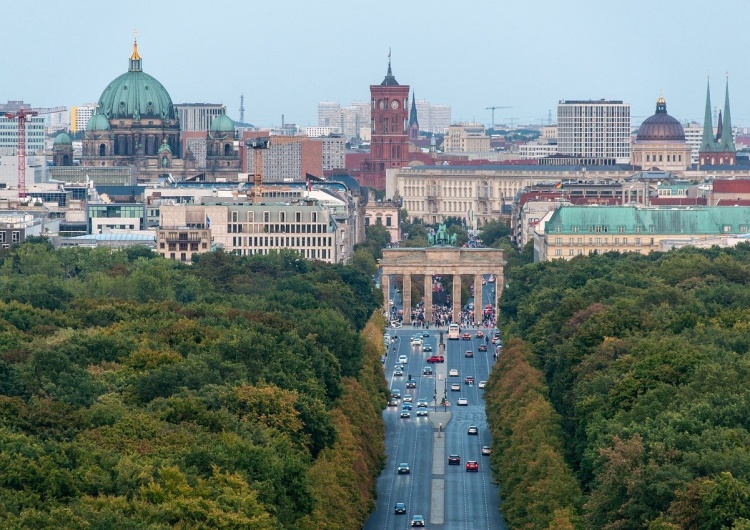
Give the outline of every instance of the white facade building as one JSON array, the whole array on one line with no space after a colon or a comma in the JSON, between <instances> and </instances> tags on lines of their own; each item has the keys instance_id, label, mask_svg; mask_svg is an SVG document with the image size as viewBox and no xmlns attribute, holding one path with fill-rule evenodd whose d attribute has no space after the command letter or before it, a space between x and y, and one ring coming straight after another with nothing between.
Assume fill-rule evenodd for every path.
<instances>
[{"instance_id":1,"label":"white facade building","mask_svg":"<svg viewBox=\"0 0 750 530\"><path fill-rule=\"evenodd\" d=\"M173 105L177 112L180 124L181 131L208 131L214 118L219 115L226 113L226 106L221 104L199 103L185 103Z\"/></svg>"},{"instance_id":2,"label":"white facade building","mask_svg":"<svg viewBox=\"0 0 750 530\"><path fill-rule=\"evenodd\" d=\"M626 164L630 162L630 139L631 128L630 105L620 100L561 100L557 108L557 123L558 153L570 157L579 158L581 163L595 165Z\"/></svg>"},{"instance_id":3,"label":"white facade building","mask_svg":"<svg viewBox=\"0 0 750 530\"><path fill-rule=\"evenodd\" d=\"M319 102L318 107L318 126L323 127L336 127L341 128L341 107L339 103L335 102Z\"/></svg>"},{"instance_id":4,"label":"white facade building","mask_svg":"<svg viewBox=\"0 0 750 530\"><path fill-rule=\"evenodd\" d=\"M337 136L330 136L321 138L322 146L322 156L323 170L331 170L345 167L345 158L346 144L345 139L339 135Z\"/></svg>"},{"instance_id":5,"label":"white facade building","mask_svg":"<svg viewBox=\"0 0 750 530\"><path fill-rule=\"evenodd\" d=\"M443 141L443 148L444 152L449 153L485 152L490 150L490 139L486 132L484 125L477 123L467 123L465 124L456 124L449 127Z\"/></svg>"},{"instance_id":6,"label":"white facade building","mask_svg":"<svg viewBox=\"0 0 750 530\"><path fill-rule=\"evenodd\" d=\"M691 163L697 164L699 160L699 151L702 140L703 130L703 126L695 122L691 122L683 125L683 131L684 129L686 143L691 147Z\"/></svg>"},{"instance_id":7,"label":"white facade building","mask_svg":"<svg viewBox=\"0 0 750 530\"><path fill-rule=\"evenodd\" d=\"M71 133L75 133L85 131L87 123L98 107L98 103L89 103L71 107L69 120Z\"/></svg>"},{"instance_id":8,"label":"white facade building","mask_svg":"<svg viewBox=\"0 0 750 530\"><path fill-rule=\"evenodd\" d=\"M429 132L442 134L446 132L451 123L451 107L447 105L437 104L433 104L425 100L416 100L417 114L420 126L420 130Z\"/></svg>"},{"instance_id":9,"label":"white facade building","mask_svg":"<svg viewBox=\"0 0 750 530\"><path fill-rule=\"evenodd\" d=\"M45 120L43 116L33 116L26 124L26 171L25 175L26 185L46 180L45 133ZM18 128L16 119L7 118L0 116L0 185L9 188L16 188L18 180L17 150L18 142Z\"/></svg>"},{"instance_id":10,"label":"white facade building","mask_svg":"<svg viewBox=\"0 0 750 530\"><path fill-rule=\"evenodd\" d=\"M528 142L519 146L519 154L521 159L536 159L558 154L558 147L556 143L551 143L543 141L531 141L533 142Z\"/></svg>"},{"instance_id":11,"label":"white facade building","mask_svg":"<svg viewBox=\"0 0 750 530\"><path fill-rule=\"evenodd\" d=\"M329 136L332 134L340 134L340 128L337 126L319 126L315 127L306 127L304 130L306 137L324 137Z\"/></svg>"}]
</instances>

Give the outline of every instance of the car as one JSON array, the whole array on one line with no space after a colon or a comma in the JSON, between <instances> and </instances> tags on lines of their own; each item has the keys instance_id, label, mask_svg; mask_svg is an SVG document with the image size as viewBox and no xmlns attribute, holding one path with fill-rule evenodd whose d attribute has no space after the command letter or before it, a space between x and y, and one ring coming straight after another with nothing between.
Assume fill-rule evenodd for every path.
<instances>
[{"instance_id":1,"label":"car","mask_svg":"<svg viewBox=\"0 0 750 530\"><path fill-rule=\"evenodd\" d=\"M433 374L433 371L431 367L427 366L423 368L423 375L427 375L428 376Z\"/></svg>"},{"instance_id":2,"label":"car","mask_svg":"<svg viewBox=\"0 0 750 530\"><path fill-rule=\"evenodd\" d=\"M391 394L392 397L396 399L400 399L401 397L401 391L398 389L392 389Z\"/></svg>"},{"instance_id":3,"label":"car","mask_svg":"<svg viewBox=\"0 0 750 530\"><path fill-rule=\"evenodd\" d=\"M471 340L471 335L468 333L463 333L462 336L462 340Z\"/></svg>"},{"instance_id":4,"label":"car","mask_svg":"<svg viewBox=\"0 0 750 530\"><path fill-rule=\"evenodd\" d=\"M394 370L393 376L403 376L404 373L403 370Z\"/></svg>"},{"instance_id":5,"label":"car","mask_svg":"<svg viewBox=\"0 0 750 530\"><path fill-rule=\"evenodd\" d=\"M407 410L402 410L400 414L400 418L405 419L411 418L410 417L410 412Z\"/></svg>"},{"instance_id":6,"label":"car","mask_svg":"<svg viewBox=\"0 0 750 530\"><path fill-rule=\"evenodd\" d=\"M413 397L412 396L407 394L403 398L403 402L406 403L412 403L413 399Z\"/></svg>"},{"instance_id":7,"label":"car","mask_svg":"<svg viewBox=\"0 0 750 530\"><path fill-rule=\"evenodd\" d=\"M423 343L423 341L421 337L413 337L411 340L411 344L415 346L421 346Z\"/></svg>"},{"instance_id":8,"label":"car","mask_svg":"<svg viewBox=\"0 0 750 530\"><path fill-rule=\"evenodd\" d=\"M450 454L448 458L448 464L451 465L460 465L460 455L456 454Z\"/></svg>"},{"instance_id":9,"label":"car","mask_svg":"<svg viewBox=\"0 0 750 530\"><path fill-rule=\"evenodd\" d=\"M491 341L492 344L495 345L499 344L500 342L500 338L498 337L493 337Z\"/></svg>"},{"instance_id":10,"label":"car","mask_svg":"<svg viewBox=\"0 0 750 530\"><path fill-rule=\"evenodd\" d=\"M389 407L394 407L398 405L398 403L396 399L395 398L391 398L388 404Z\"/></svg>"},{"instance_id":11,"label":"car","mask_svg":"<svg viewBox=\"0 0 750 530\"><path fill-rule=\"evenodd\" d=\"M475 338L480 339L480 338L484 338L484 333L480 330L478 330L475 335Z\"/></svg>"},{"instance_id":12,"label":"car","mask_svg":"<svg viewBox=\"0 0 750 530\"><path fill-rule=\"evenodd\" d=\"M404 402L402 406L402 410L412 410L413 406L412 403L408 402Z\"/></svg>"},{"instance_id":13,"label":"car","mask_svg":"<svg viewBox=\"0 0 750 530\"><path fill-rule=\"evenodd\" d=\"M468 385L472 385L475 383L475 379L474 376L466 376L464 379L464 384Z\"/></svg>"},{"instance_id":14,"label":"car","mask_svg":"<svg viewBox=\"0 0 750 530\"><path fill-rule=\"evenodd\" d=\"M483 352L487 352L488 350L488 349L487 345L483 344L480 344L478 347L478 351Z\"/></svg>"},{"instance_id":15,"label":"car","mask_svg":"<svg viewBox=\"0 0 750 530\"><path fill-rule=\"evenodd\" d=\"M407 389L412 388L416 388L416 381L412 380L406 382L406 387Z\"/></svg>"},{"instance_id":16,"label":"car","mask_svg":"<svg viewBox=\"0 0 750 530\"><path fill-rule=\"evenodd\" d=\"M486 381L480 381L478 385L478 388L483 389L486 387Z\"/></svg>"},{"instance_id":17,"label":"car","mask_svg":"<svg viewBox=\"0 0 750 530\"><path fill-rule=\"evenodd\" d=\"M408 359L406 355L400 355L398 359L399 364L406 364L408 363Z\"/></svg>"},{"instance_id":18,"label":"car","mask_svg":"<svg viewBox=\"0 0 750 530\"><path fill-rule=\"evenodd\" d=\"M449 370L449 377L458 377L459 375L459 370L454 368Z\"/></svg>"},{"instance_id":19,"label":"car","mask_svg":"<svg viewBox=\"0 0 750 530\"><path fill-rule=\"evenodd\" d=\"M394 366L394 371L397 370L403 370L404 368L402 364L398 363L395 365Z\"/></svg>"},{"instance_id":20,"label":"car","mask_svg":"<svg viewBox=\"0 0 750 530\"><path fill-rule=\"evenodd\" d=\"M417 403L417 407L420 408L428 407L428 402L426 398L420 398Z\"/></svg>"},{"instance_id":21,"label":"car","mask_svg":"<svg viewBox=\"0 0 750 530\"><path fill-rule=\"evenodd\" d=\"M474 353L472 350L469 350L465 351L465 357L469 358L473 358L474 357Z\"/></svg>"},{"instance_id":22,"label":"car","mask_svg":"<svg viewBox=\"0 0 750 530\"><path fill-rule=\"evenodd\" d=\"M418 408L416 414L417 417L425 416L429 416L428 415L429 412L427 408Z\"/></svg>"},{"instance_id":23,"label":"car","mask_svg":"<svg viewBox=\"0 0 750 530\"><path fill-rule=\"evenodd\" d=\"M429 353L433 351L433 350L432 346L428 344L424 344L422 350L424 351L422 352Z\"/></svg>"},{"instance_id":24,"label":"car","mask_svg":"<svg viewBox=\"0 0 750 530\"><path fill-rule=\"evenodd\" d=\"M460 397L462 398L458 398L457 403L458 406L467 406L468 404L468 399L464 397Z\"/></svg>"},{"instance_id":25,"label":"car","mask_svg":"<svg viewBox=\"0 0 750 530\"><path fill-rule=\"evenodd\" d=\"M466 471L469 472L478 472L478 462L476 461L467 461L466 466Z\"/></svg>"},{"instance_id":26,"label":"car","mask_svg":"<svg viewBox=\"0 0 750 530\"><path fill-rule=\"evenodd\" d=\"M478 428L479 427L471 425L473 426L469 426L467 432L468 435L478 435Z\"/></svg>"},{"instance_id":27,"label":"car","mask_svg":"<svg viewBox=\"0 0 750 530\"><path fill-rule=\"evenodd\" d=\"M445 361L444 356L440 355L437 355L427 358L426 362L431 363L444 363Z\"/></svg>"},{"instance_id":28,"label":"car","mask_svg":"<svg viewBox=\"0 0 750 530\"><path fill-rule=\"evenodd\" d=\"M487 445L481 447L481 454L484 455L490 455L492 450L490 446L485 446Z\"/></svg>"},{"instance_id":29,"label":"car","mask_svg":"<svg viewBox=\"0 0 750 530\"><path fill-rule=\"evenodd\" d=\"M406 505L403 503L396 503L395 508L395 514L406 514Z\"/></svg>"},{"instance_id":30,"label":"car","mask_svg":"<svg viewBox=\"0 0 750 530\"><path fill-rule=\"evenodd\" d=\"M398 466L398 474L408 474L410 473L410 469L408 464L406 463L400 463Z\"/></svg>"},{"instance_id":31,"label":"car","mask_svg":"<svg viewBox=\"0 0 750 530\"><path fill-rule=\"evenodd\" d=\"M411 526L414 527L424 527L425 525L425 521L423 516L421 515L414 515L411 522Z\"/></svg>"},{"instance_id":32,"label":"car","mask_svg":"<svg viewBox=\"0 0 750 530\"><path fill-rule=\"evenodd\" d=\"M456 383L453 383L451 386L451 391L460 391L461 389L461 388L460 384Z\"/></svg>"},{"instance_id":33,"label":"car","mask_svg":"<svg viewBox=\"0 0 750 530\"><path fill-rule=\"evenodd\" d=\"M422 337L425 338L429 338L430 336L429 332L425 331L423 332L422 333Z\"/></svg>"}]
</instances>

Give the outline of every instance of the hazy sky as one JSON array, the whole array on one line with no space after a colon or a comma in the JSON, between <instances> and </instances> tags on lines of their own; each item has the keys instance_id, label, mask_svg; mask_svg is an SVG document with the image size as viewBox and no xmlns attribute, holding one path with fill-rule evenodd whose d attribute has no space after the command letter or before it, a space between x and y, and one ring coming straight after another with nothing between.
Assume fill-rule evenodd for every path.
<instances>
[{"instance_id":1,"label":"hazy sky","mask_svg":"<svg viewBox=\"0 0 750 530\"><path fill-rule=\"evenodd\" d=\"M2 2L5 42L0 60L0 101L22 99L36 107L75 105L97 101L109 82L127 70L135 28L138 32L138 44L144 70L165 85L174 103L205 102L226 104L230 117L238 120L240 93L245 93L245 120L261 126L279 125L282 119L302 126L317 125L317 102L369 100L369 84L380 84L386 72L388 51L391 47L393 72L399 83L411 85L419 99L452 106L452 120L490 122L489 106L512 106L495 112L497 123L546 123L549 111L555 120L557 102L562 99L618 99L630 104L634 124L653 114L660 91L666 97L668 113L682 121L703 120L707 75L711 79L713 106L723 106L725 81L728 73L733 123L750 126L750 64L747 59L749 0L539 0L526 2L502 0L386 0L379 2L316 0L212 0L138 0L112 1L38 0Z\"/></svg>"}]
</instances>

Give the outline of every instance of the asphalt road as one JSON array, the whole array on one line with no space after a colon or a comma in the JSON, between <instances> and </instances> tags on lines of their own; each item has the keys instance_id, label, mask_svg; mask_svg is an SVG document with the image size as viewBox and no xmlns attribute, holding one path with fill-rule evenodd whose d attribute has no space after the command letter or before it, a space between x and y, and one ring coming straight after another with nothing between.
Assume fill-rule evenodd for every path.
<instances>
[{"instance_id":1,"label":"asphalt road","mask_svg":"<svg viewBox=\"0 0 750 530\"><path fill-rule=\"evenodd\" d=\"M385 365L385 375L391 386L413 397L414 403L410 418L400 418L403 399L399 400L397 407L388 407L385 412L387 464L378 481L377 507L365 525L365 530L408 528L414 514L424 515L427 528L474 530L503 530L507 528L499 510L498 488L493 484L488 457L481 455L481 445L491 445L479 381L486 380L493 363L491 344L486 352L478 352L480 339L475 338L476 329L470 327L471 340L448 341L445 333L446 363L430 365L437 371L433 376L422 376L422 369L427 365L426 360L432 353L424 353L421 347L411 345L408 339L419 330L409 326L387 331L398 336L395 355L390 346ZM418 398L426 398L430 404L428 417L416 417ZM402 353L408 357L403 376L393 376L393 369ZM426 340L438 354L439 330L430 328ZM461 457L461 466L447 465L447 455L458 453ZM479 461L479 472L466 472L465 465L467 460ZM396 515L393 510L397 502L406 503L407 515ZM409 474L396 474L400 462L407 463L411 469ZM415 389L405 389L409 373L417 384ZM479 436L467 435L470 424L479 427ZM469 406L456 406L457 397L467 397ZM464 378L472 374L477 382L473 385L464 385ZM451 367L459 370L459 377L445 377ZM439 405L445 393L451 405L446 407ZM460 383L460 391L451 391L450 386L454 382ZM473 358L464 357L464 352L470 349L475 352ZM443 422L443 432L439 432L438 425Z\"/></svg>"}]
</instances>

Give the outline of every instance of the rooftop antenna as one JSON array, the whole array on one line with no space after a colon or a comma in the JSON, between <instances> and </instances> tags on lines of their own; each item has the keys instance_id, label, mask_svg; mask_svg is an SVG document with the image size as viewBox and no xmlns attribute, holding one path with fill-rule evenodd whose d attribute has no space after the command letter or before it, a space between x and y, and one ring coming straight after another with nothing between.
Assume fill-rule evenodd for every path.
<instances>
[{"instance_id":1,"label":"rooftop antenna","mask_svg":"<svg viewBox=\"0 0 750 530\"><path fill-rule=\"evenodd\" d=\"M241 94L240 99L240 106L239 110L240 114L240 122L244 124L244 110L245 112L244 104L244 94Z\"/></svg>"}]
</instances>

